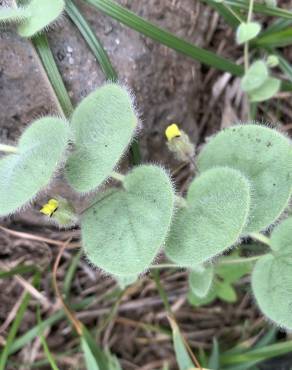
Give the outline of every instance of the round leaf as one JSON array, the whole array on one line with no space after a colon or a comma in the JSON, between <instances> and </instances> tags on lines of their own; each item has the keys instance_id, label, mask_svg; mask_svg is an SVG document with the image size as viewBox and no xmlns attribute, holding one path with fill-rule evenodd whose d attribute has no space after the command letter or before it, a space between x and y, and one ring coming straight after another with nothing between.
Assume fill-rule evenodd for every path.
<instances>
[{"instance_id":1,"label":"round leaf","mask_svg":"<svg viewBox=\"0 0 292 370\"><path fill-rule=\"evenodd\" d=\"M191 267L204 262L222 252L233 245L238 239L247 221L250 203L250 191L248 182L238 171L223 167L213 169L204 173L194 180L189 189L187 200L187 206L178 211L173 223L169 237L167 242L166 253L169 258L181 266Z\"/></svg>"},{"instance_id":2,"label":"round leaf","mask_svg":"<svg viewBox=\"0 0 292 370\"><path fill-rule=\"evenodd\" d=\"M203 265L199 265L197 266L191 270L189 277L189 282L190 288L194 295L195 295L200 298L202 298L206 297L210 290L212 285L214 274L214 270L212 265L207 266L209 267L204 267Z\"/></svg>"},{"instance_id":3,"label":"round leaf","mask_svg":"<svg viewBox=\"0 0 292 370\"><path fill-rule=\"evenodd\" d=\"M25 9L29 12L30 16L22 23L18 27L18 32L20 36L25 37L31 37L33 36L47 27L59 17L62 13L64 9L65 5L64 0L31 0L28 4Z\"/></svg>"},{"instance_id":4,"label":"round leaf","mask_svg":"<svg viewBox=\"0 0 292 370\"><path fill-rule=\"evenodd\" d=\"M163 244L170 225L174 206L174 194L170 180L166 173L161 168L154 166L139 166L127 175L123 183L123 189L110 192L82 214L81 224L83 247L88 258L93 264L109 273L120 276L138 275L149 266Z\"/></svg>"},{"instance_id":5,"label":"round leaf","mask_svg":"<svg viewBox=\"0 0 292 370\"><path fill-rule=\"evenodd\" d=\"M261 29L261 25L257 22L247 22L249 23L242 22L238 27L236 33L236 41L238 44L242 44L254 38L259 34Z\"/></svg>"},{"instance_id":6,"label":"round leaf","mask_svg":"<svg viewBox=\"0 0 292 370\"><path fill-rule=\"evenodd\" d=\"M262 311L267 317L281 326L292 329L292 218L289 218L277 227L272 234L271 243L274 253L262 257L256 264L252 276L252 288L259 306Z\"/></svg>"},{"instance_id":7,"label":"round leaf","mask_svg":"<svg viewBox=\"0 0 292 370\"><path fill-rule=\"evenodd\" d=\"M16 154L11 154L6 156L0 160L0 215L6 215L14 212L31 200L37 193L48 185L54 173L58 167L64 156L70 133L68 125L60 119L53 117L47 117L38 120L31 124L25 131L19 140L18 151Z\"/></svg>"},{"instance_id":8,"label":"round leaf","mask_svg":"<svg viewBox=\"0 0 292 370\"><path fill-rule=\"evenodd\" d=\"M198 167L200 171L205 171L217 166L227 166L241 171L250 182L252 190L252 205L248 224L243 233L257 232L264 229L273 223L280 215L288 204L291 192L292 170L292 153L290 140L281 134L274 130L263 126L252 124L239 125L223 130L212 139L209 142L203 149L198 158Z\"/></svg>"},{"instance_id":9,"label":"round leaf","mask_svg":"<svg viewBox=\"0 0 292 370\"><path fill-rule=\"evenodd\" d=\"M244 91L248 92L255 89L260 87L265 81L268 77L268 69L264 61L259 60L259 61L254 62L247 71L241 81L241 86L243 90Z\"/></svg>"},{"instance_id":10,"label":"round leaf","mask_svg":"<svg viewBox=\"0 0 292 370\"><path fill-rule=\"evenodd\" d=\"M267 100L271 98L279 91L281 83L279 79L268 77L265 81L260 87L256 89L249 92L249 97L251 102L259 102Z\"/></svg>"},{"instance_id":11,"label":"round leaf","mask_svg":"<svg viewBox=\"0 0 292 370\"><path fill-rule=\"evenodd\" d=\"M72 123L75 139L75 150L69 158L66 168L66 176L69 183L77 192L89 192L98 186L108 178L122 155L129 144L134 133L137 123L137 118L133 109L131 97L125 89L116 84L109 84L100 88L96 91L92 93L81 102L73 114Z\"/></svg>"}]
</instances>

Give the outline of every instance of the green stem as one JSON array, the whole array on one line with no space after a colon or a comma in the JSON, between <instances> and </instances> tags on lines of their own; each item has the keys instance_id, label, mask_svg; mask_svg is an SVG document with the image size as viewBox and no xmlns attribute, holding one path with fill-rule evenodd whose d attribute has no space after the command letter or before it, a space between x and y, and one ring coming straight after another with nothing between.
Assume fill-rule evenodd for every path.
<instances>
[{"instance_id":1,"label":"green stem","mask_svg":"<svg viewBox=\"0 0 292 370\"><path fill-rule=\"evenodd\" d=\"M221 4L228 10L229 10L230 13L241 23L243 23L243 20L229 5L224 2Z\"/></svg>"},{"instance_id":2,"label":"green stem","mask_svg":"<svg viewBox=\"0 0 292 370\"><path fill-rule=\"evenodd\" d=\"M113 171L110 176L112 178L118 181L123 183L125 178L125 176L117 172Z\"/></svg>"},{"instance_id":3,"label":"green stem","mask_svg":"<svg viewBox=\"0 0 292 370\"><path fill-rule=\"evenodd\" d=\"M0 152L11 153L16 153L18 152L18 148L13 146L2 144L0 144Z\"/></svg>"},{"instance_id":4,"label":"green stem","mask_svg":"<svg viewBox=\"0 0 292 370\"><path fill-rule=\"evenodd\" d=\"M271 247L271 242L269 238L264 235L260 233L251 233L249 236L255 240L259 241L264 244L270 247Z\"/></svg>"},{"instance_id":5,"label":"green stem","mask_svg":"<svg viewBox=\"0 0 292 370\"><path fill-rule=\"evenodd\" d=\"M220 262L219 260L219 265L233 265L245 263L248 263L256 261L261 258L261 257L266 254L262 254L264 255L259 255L250 257L246 257L231 259L222 259Z\"/></svg>"}]
</instances>

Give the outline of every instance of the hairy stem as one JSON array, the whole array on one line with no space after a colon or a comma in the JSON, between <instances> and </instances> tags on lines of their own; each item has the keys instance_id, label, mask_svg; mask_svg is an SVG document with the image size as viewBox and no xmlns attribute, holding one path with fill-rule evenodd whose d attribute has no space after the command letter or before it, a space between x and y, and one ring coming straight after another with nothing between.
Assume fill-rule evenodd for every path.
<instances>
[{"instance_id":1,"label":"hairy stem","mask_svg":"<svg viewBox=\"0 0 292 370\"><path fill-rule=\"evenodd\" d=\"M117 172L113 171L110 176L112 178L118 181L123 183L125 178L125 176Z\"/></svg>"},{"instance_id":2,"label":"hairy stem","mask_svg":"<svg viewBox=\"0 0 292 370\"><path fill-rule=\"evenodd\" d=\"M10 145L0 144L0 152L9 153L16 153L18 152L18 148Z\"/></svg>"},{"instance_id":3,"label":"hairy stem","mask_svg":"<svg viewBox=\"0 0 292 370\"><path fill-rule=\"evenodd\" d=\"M256 240L270 247L271 247L271 242L269 238L264 235L260 233L251 233L249 236L255 240Z\"/></svg>"}]
</instances>

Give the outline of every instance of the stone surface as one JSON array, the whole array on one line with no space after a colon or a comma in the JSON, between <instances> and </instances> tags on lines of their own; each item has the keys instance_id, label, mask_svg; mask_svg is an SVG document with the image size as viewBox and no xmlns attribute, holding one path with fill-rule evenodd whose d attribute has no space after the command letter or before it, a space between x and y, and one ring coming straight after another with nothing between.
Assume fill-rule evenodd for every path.
<instances>
[{"instance_id":1,"label":"stone surface","mask_svg":"<svg viewBox=\"0 0 292 370\"><path fill-rule=\"evenodd\" d=\"M142 129L139 135L141 143L144 161L158 162L171 165L173 161L165 145L164 130L169 123L178 122L196 141L197 135L197 126L196 117L199 106L198 94L201 79L200 64L140 35L136 32L103 15L93 8L81 2L77 2L96 34L101 40L119 74L120 81L132 89L137 96L137 106L141 115ZM40 115L53 112L53 106L46 87L41 78L40 66L35 60L35 54L29 41L22 40L13 33L2 32L0 46L0 101L1 105L0 120L0 135L3 140L14 140L25 125ZM52 29L48 35L57 62L74 105L91 91L106 80L97 62L78 31L65 15ZM210 15L207 8L198 6L193 0L176 1L162 0L135 0L131 1L121 0L120 2L138 14L158 25L198 45L202 45Z\"/></svg>"}]
</instances>

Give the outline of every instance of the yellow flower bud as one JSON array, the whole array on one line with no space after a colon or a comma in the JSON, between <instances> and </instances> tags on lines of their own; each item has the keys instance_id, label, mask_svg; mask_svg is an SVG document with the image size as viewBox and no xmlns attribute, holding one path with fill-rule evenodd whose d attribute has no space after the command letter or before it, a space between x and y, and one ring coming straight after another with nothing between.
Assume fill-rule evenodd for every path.
<instances>
[{"instance_id":1,"label":"yellow flower bud","mask_svg":"<svg viewBox=\"0 0 292 370\"><path fill-rule=\"evenodd\" d=\"M170 141L174 138L176 137L180 137L181 136L181 132L178 127L177 124L173 123L166 128L165 133L166 136L168 141Z\"/></svg>"},{"instance_id":2,"label":"yellow flower bud","mask_svg":"<svg viewBox=\"0 0 292 370\"><path fill-rule=\"evenodd\" d=\"M51 199L41 208L40 212L50 217L54 214L53 213L57 210L59 204L57 200L55 199Z\"/></svg>"}]
</instances>

